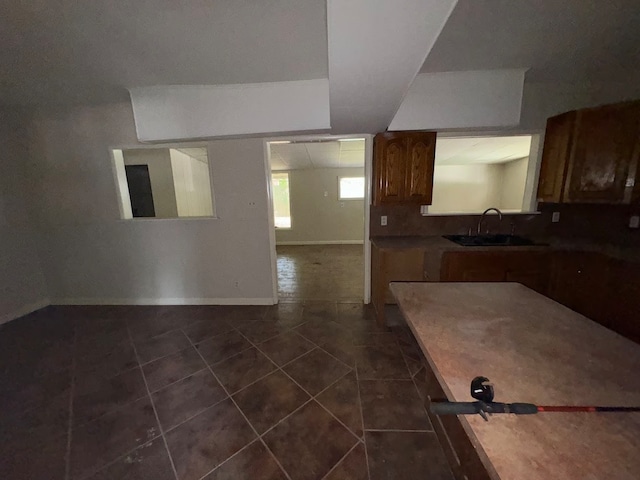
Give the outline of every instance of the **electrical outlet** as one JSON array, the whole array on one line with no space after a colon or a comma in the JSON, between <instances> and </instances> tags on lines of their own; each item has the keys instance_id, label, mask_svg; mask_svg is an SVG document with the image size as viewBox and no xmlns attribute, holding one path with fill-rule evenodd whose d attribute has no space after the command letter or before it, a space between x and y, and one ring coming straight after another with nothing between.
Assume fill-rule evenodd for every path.
<instances>
[{"instance_id":1,"label":"electrical outlet","mask_svg":"<svg viewBox=\"0 0 640 480\"><path fill-rule=\"evenodd\" d=\"M552 215L552 223L558 223L560 220L560 212L553 212Z\"/></svg>"},{"instance_id":2,"label":"electrical outlet","mask_svg":"<svg viewBox=\"0 0 640 480\"><path fill-rule=\"evenodd\" d=\"M384 215L380 217L380 225L383 226L387 226L387 217L388 216Z\"/></svg>"},{"instance_id":3,"label":"electrical outlet","mask_svg":"<svg viewBox=\"0 0 640 480\"><path fill-rule=\"evenodd\" d=\"M636 215L634 215L630 217L629 224L629 228L636 229L638 229L640 226L640 216Z\"/></svg>"}]
</instances>

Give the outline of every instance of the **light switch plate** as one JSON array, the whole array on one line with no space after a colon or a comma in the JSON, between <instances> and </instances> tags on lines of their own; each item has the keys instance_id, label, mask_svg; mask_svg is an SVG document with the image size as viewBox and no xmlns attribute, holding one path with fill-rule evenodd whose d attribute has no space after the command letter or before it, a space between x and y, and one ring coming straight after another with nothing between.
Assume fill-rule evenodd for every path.
<instances>
[{"instance_id":1,"label":"light switch plate","mask_svg":"<svg viewBox=\"0 0 640 480\"><path fill-rule=\"evenodd\" d=\"M387 226L387 217L388 216L384 215L380 217L380 225L383 226Z\"/></svg>"},{"instance_id":2,"label":"light switch plate","mask_svg":"<svg viewBox=\"0 0 640 480\"><path fill-rule=\"evenodd\" d=\"M560 220L560 212L553 212L552 215L552 223L558 223Z\"/></svg>"},{"instance_id":3,"label":"light switch plate","mask_svg":"<svg viewBox=\"0 0 640 480\"><path fill-rule=\"evenodd\" d=\"M629 228L636 229L640 227L640 216L636 215L632 216L631 215L629 222Z\"/></svg>"}]
</instances>

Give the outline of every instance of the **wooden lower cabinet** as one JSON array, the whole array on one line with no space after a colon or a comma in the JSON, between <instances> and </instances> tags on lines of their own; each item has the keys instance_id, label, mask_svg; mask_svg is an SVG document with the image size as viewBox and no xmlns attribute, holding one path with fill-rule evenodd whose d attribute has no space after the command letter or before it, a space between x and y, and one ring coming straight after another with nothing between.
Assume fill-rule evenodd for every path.
<instances>
[{"instance_id":1,"label":"wooden lower cabinet","mask_svg":"<svg viewBox=\"0 0 640 480\"><path fill-rule=\"evenodd\" d=\"M602 254L594 252L559 252L554 255L553 274L549 294L550 298L593 320L605 326L611 327L604 303L609 285L609 258Z\"/></svg>"},{"instance_id":2,"label":"wooden lower cabinet","mask_svg":"<svg viewBox=\"0 0 640 480\"><path fill-rule=\"evenodd\" d=\"M471 252L444 252L441 271L441 281L470 282L517 282L543 294L547 294L551 269L551 256L549 252L522 251L518 252L493 251Z\"/></svg>"},{"instance_id":3,"label":"wooden lower cabinet","mask_svg":"<svg viewBox=\"0 0 640 480\"><path fill-rule=\"evenodd\" d=\"M384 326L384 308L386 304L395 304L396 302L389 288L389 283L396 281L424 281L424 250L419 248L395 249L384 249L372 244L372 260L371 264L372 274L372 302L376 311L377 323Z\"/></svg>"},{"instance_id":4,"label":"wooden lower cabinet","mask_svg":"<svg viewBox=\"0 0 640 480\"><path fill-rule=\"evenodd\" d=\"M606 296L604 302L603 317L606 317L607 326L622 335L640 344L640 265L634 263L612 260L609 266L609 278Z\"/></svg>"}]
</instances>

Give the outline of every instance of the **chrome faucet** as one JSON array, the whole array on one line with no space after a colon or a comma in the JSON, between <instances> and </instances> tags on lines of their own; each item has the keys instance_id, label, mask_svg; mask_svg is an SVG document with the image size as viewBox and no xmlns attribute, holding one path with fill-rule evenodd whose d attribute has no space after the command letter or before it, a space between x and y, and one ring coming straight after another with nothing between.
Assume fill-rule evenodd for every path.
<instances>
[{"instance_id":1,"label":"chrome faucet","mask_svg":"<svg viewBox=\"0 0 640 480\"><path fill-rule=\"evenodd\" d=\"M498 213L499 217L499 220L502 221L502 213L498 208L492 207L487 209L482 213L482 214L479 220L477 228L477 234L480 235L481 233L482 222L483 222L485 215L489 212L493 210Z\"/></svg>"}]
</instances>

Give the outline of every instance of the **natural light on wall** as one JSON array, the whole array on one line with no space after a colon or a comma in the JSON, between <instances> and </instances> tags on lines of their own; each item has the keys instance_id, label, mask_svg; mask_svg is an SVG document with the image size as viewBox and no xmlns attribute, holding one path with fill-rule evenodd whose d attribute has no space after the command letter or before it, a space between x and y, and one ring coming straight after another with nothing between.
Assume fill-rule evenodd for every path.
<instances>
[{"instance_id":1,"label":"natural light on wall","mask_svg":"<svg viewBox=\"0 0 640 480\"><path fill-rule=\"evenodd\" d=\"M112 151L120 203L121 216L125 219L140 218L214 217L214 207L208 158L206 147L190 147L188 148L150 148L116 149Z\"/></svg>"},{"instance_id":2,"label":"natural light on wall","mask_svg":"<svg viewBox=\"0 0 640 480\"><path fill-rule=\"evenodd\" d=\"M428 214L463 213L480 213L491 207L496 207L505 212L521 212L528 209L530 199L525 198L527 178L531 173L529 158L535 159L531 154L531 135L520 135L519 136L485 137L438 137L436 145L436 156L434 172L433 199Z\"/></svg>"},{"instance_id":3,"label":"natural light on wall","mask_svg":"<svg viewBox=\"0 0 640 480\"><path fill-rule=\"evenodd\" d=\"M281 173L274 173L272 175L272 187L273 195L274 217L275 227L281 229L290 229L292 224L290 208L289 174L285 172Z\"/></svg>"}]
</instances>

